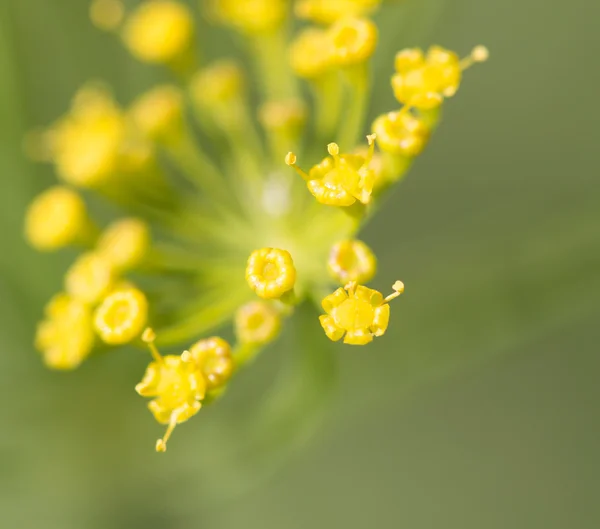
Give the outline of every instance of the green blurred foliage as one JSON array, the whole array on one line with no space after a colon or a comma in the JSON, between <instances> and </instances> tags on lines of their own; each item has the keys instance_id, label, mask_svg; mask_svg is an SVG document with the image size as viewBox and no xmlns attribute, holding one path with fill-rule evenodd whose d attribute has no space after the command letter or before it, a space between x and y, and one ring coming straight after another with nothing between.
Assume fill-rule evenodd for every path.
<instances>
[{"instance_id":1,"label":"green blurred foliage","mask_svg":"<svg viewBox=\"0 0 600 529\"><path fill-rule=\"evenodd\" d=\"M394 307L393 322L386 336L367 349L336 348L340 373L333 400L314 436L304 435L285 451L277 450L274 458L248 458L243 416L252 418L252 401L267 396L282 363L294 372L298 349L317 352L321 334L315 321L303 318L241 378L224 401L181 428L165 457L152 453L153 442L159 432L133 388L147 361L143 353L126 351L94 358L74 375L46 372L31 347L33 329L45 300L58 289L69 255L39 256L23 245L20 220L28 200L54 179L49 168L26 162L19 149L24 131L57 118L80 83L99 77L110 81L123 104L166 74L134 63L111 36L94 31L87 20L87 2L80 0L6 0L0 7L0 216L3 250L0 254L0 384L3 410L0 437L0 508L2 527L60 529L286 527L539 528L592 528L600 525L598 434L598 327L600 283L600 193L595 156L597 100L600 6L587 0L565 3L529 0L497 2L416 0L392 3L377 17L382 33L371 116L394 106L388 82L394 52L402 46L439 43L465 53L477 42L490 46L491 62L469 71L457 97L447 105L443 123L426 153L363 235L380 257L381 269L376 286L384 287L400 276L407 285L407 293ZM199 42L207 57L237 52L234 40L207 28L200 33ZM285 439L285 425L272 425L273 435ZM307 387L307 407L314 402Z\"/></svg>"}]
</instances>

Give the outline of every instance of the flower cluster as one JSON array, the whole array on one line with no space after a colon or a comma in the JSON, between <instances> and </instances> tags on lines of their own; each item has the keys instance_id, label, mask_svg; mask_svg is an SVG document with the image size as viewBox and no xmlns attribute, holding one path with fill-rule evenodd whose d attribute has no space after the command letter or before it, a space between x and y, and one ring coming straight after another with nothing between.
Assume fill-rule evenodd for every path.
<instances>
[{"instance_id":1,"label":"flower cluster","mask_svg":"<svg viewBox=\"0 0 600 529\"><path fill-rule=\"evenodd\" d=\"M355 236L392 185L405 175L415 157L422 152L438 122L442 103L457 92L464 69L487 58L487 50L479 45L465 60L440 47L404 50L397 53L391 85L400 107L376 118L364 140L365 119L370 95L370 60L377 46L378 29L369 16L380 8L380 0L296 0L292 12L304 25L291 39L287 0L211 0L206 12L208 22L228 26L251 54L262 102L256 109L250 105L249 82L241 65L233 58L203 64L195 48L196 23L193 11L177 0L146 0L128 12L119 0L93 0L89 14L95 26L113 33L138 61L167 68L174 82L153 87L126 105L119 104L105 85L91 82L78 90L67 113L35 138L35 155L53 164L60 183L36 197L26 213L25 236L34 248L45 252L74 246L82 251L65 274L63 289L47 305L34 342L49 368L74 369L93 352L124 344L148 346L153 358L135 391L151 399L148 406L156 420L168 429L155 448L163 452L176 425L187 420L222 394L234 375L279 335L283 323L301 302L318 300L323 338L361 346L386 333L390 318L390 302L404 291L403 283L396 280L388 297L364 285L375 277L377 262L373 251ZM156 345L175 347L190 344L183 353L161 356ZM302 101L301 81L311 90L311 104ZM120 217L107 225L99 220L116 210ZM218 327L231 339L214 336ZM198 131L210 144L200 145Z\"/></svg>"}]
</instances>

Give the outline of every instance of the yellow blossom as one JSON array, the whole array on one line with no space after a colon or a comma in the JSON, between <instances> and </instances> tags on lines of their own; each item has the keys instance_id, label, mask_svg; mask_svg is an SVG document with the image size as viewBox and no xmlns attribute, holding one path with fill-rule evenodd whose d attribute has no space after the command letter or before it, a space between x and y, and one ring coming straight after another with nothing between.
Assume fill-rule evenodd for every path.
<instances>
[{"instance_id":1,"label":"yellow blossom","mask_svg":"<svg viewBox=\"0 0 600 529\"><path fill-rule=\"evenodd\" d=\"M130 110L130 115L134 124L143 135L155 141L168 141L179 136L183 129L183 99L181 91L174 86L164 85L155 88L138 98Z\"/></svg>"},{"instance_id":2,"label":"yellow blossom","mask_svg":"<svg viewBox=\"0 0 600 529\"><path fill-rule=\"evenodd\" d=\"M290 63L293 70L296 75L302 78L313 79L320 77L328 71L332 65L330 54L325 52L330 45L327 32L316 28L308 28L301 31L292 43L289 51Z\"/></svg>"},{"instance_id":3,"label":"yellow blossom","mask_svg":"<svg viewBox=\"0 0 600 529\"><path fill-rule=\"evenodd\" d=\"M397 112L390 112L379 117L375 121L373 125L373 130L377 137L377 144L381 150L390 153L409 157L413 157L420 154L428 141L430 133L429 127L425 124L423 120L408 111L399 111Z\"/></svg>"},{"instance_id":4,"label":"yellow blossom","mask_svg":"<svg viewBox=\"0 0 600 529\"><path fill-rule=\"evenodd\" d=\"M259 297L267 299L277 299L294 288L296 277L296 270L290 253L285 250L270 248L263 248L253 252L248 259L245 276L248 284Z\"/></svg>"},{"instance_id":5,"label":"yellow blossom","mask_svg":"<svg viewBox=\"0 0 600 529\"><path fill-rule=\"evenodd\" d=\"M363 242L359 240L344 240L335 244L330 251L328 262L328 268L332 276L342 284L346 284L351 281L359 283L365 283L371 280L375 276L377 265L377 260L371 249Z\"/></svg>"},{"instance_id":6,"label":"yellow blossom","mask_svg":"<svg viewBox=\"0 0 600 529\"><path fill-rule=\"evenodd\" d=\"M156 334L150 329L146 329L141 338L148 344L154 359L148 366L141 382L136 385L136 392L143 397L155 397L149 402L148 407L159 424L168 424L167 430L163 438L158 440L156 444L156 450L160 452L166 451L167 442L177 424L185 422L199 411L206 392L206 382L203 375L190 354L161 356L154 343Z\"/></svg>"},{"instance_id":7,"label":"yellow blossom","mask_svg":"<svg viewBox=\"0 0 600 529\"><path fill-rule=\"evenodd\" d=\"M273 341L279 333L281 328L281 319L277 311L268 303L261 301L254 301L241 306L236 313L235 320L235 329L237 338L241 343L254 344L261 344Z\"/></svg>"},{"instance_id":8,"label":"yellow blossom","mask_svg":"<svg viewBox=\"0 0 600 529\"><path fill-rule=\"evenodd\" d=\"M191 47L194 35L194 27L193 18L189 8L182 3L172 0L148 0L140 5L130 16L124 29L123 39L131 52L138 60L150 63L172 63L188 52Z\"/></svg>"},{"instance_id":9,"label":"yellow blossom","mask_svg":"<svg viewBox=\"0 0 600 529\"><path fill-rule=\"evenodd\" d=\"M296 164L296 155L289 152L285 159L288 166L294 167L306 182L309 190L318 201L324 204L334 206L349 206L358 201L365 205L370 202L376 175L370 165L374 151L375 134L367 137L370 148L366 157L358 154L340 154L338 145L334 143L328 145L329 156L310 170L308 174L301 170Z\"/></svg>"},{"instance_id":10,"label":"yellow blossom","mask_svg":"<svg viewBox=\"0 0 600 529\"><path fill-rule=\"evenodd\" d=\"M134 269L143 263L148 253L151 241L149 228L147 223L140 219L136 218L127 218L115 222L108 226L105 231L101 234L96 247L96 253L110 262L115 270L122 271L130 270Z\"/></svg>"},{"instance_id":11,"label":"yellow blossom","mask_svg":"<svg viewBox=\"0 0 600 529\"><path fill-rule=\"evenodd\" d=\"M204 377L207 385L207 388L211 390L223 386L231 376L233 371L233 361L231 352L231 348L227 342L221 338L217 337L212 337L206 339L200 340L190 347L189 353Z\"/></svg>"},{"instance_id":12,"label":"yellow blossom","mask_svg":"<svg viewBox=\"0 0 600 529\"><path fill-rule=\"evenodd\" d=\"M115 279L114 270L110 262L99 254L90 252L79 257L69 269L65 276L65 288L68 294L84 303L93 304L101 300L110 290Z\"/></svg>"},{"instance_id":13,"label":"yellow blossom","mask_svg":"<svg viewBox=\"0 0 600 529\"><path fill-rule=\"evenodd\" d=\"M71 189L61 186L55 186L38 195L30 205L27 211L25 223L25 234L29 243L38 250L45 251L55 250L73 244L89 244L93 242L98 231L90 219L83 199Z\"/></svg>"},{"instance_id":14,"label":"yellow blossom","mask_svg":"<svg viewBox=\"0 0 600 529\"><path fill-rule=\"evenodd\" d=\"M103 342L112 345L122 345L130 342L139 336L147 324L148 314L148 302L143 293L135 288L127 287L114 290L104 298L94 314L94 326L97 333Z\"/></svg>"},{"instance_id":15,"label":"yellow blossom","mask_svg":"<svg viewBox=\"0 0 600 529\"><path fill-rule=\"evenodd\" d=\"M373 54L377 45L378 35L377 28L373 22L368 19L358 18L345 18L333 24L327 33L329 44L330 61L334 64L340 66L350 66L365 63Z\"/></svg>"},{"instance_id":16,"label":"yellow blossom","mask_svg":"<svg viewBox=\"0 0 600 529\"><path fill-rule=\"evenodd\" d=\"M322 306L327 314L320 316L320 322L327 336L333 341L337 341L344 337L344 343L355 345L364 345L372 341L374 337L383 335L387 329L389 321L390 311L388 302L399 296L404 290L404 285L398 280L393 286L394 293L384 298L380 292L351 282L343 288L339 288L332 294L325 297L322 302Z\"/></svg>"},{"instance_id":17,"label":"yellow blossom","mask_svg":"<svg viewBox=\"0 0 600 529\"><path fill-rule=\"evenodd\" d=\"M93 0L90 5L90 18L93 24L100 29L107 31L112 31L118 28L124 18L125 12L123 4L121 0Z\"/></svg>"},{"instance_id":18,"label":"yellow blossom","mask_svg":"<svg viewBox=\"0 0 600 529\"><path fill-rule=\"evenodd\" d=\"M396 73L391 80L396 99L405 105L422 109L431 109L440 105L445 97L452 97L458 89L462 75L462 71L476 62L484 62L488 56L487 48L480 46L475 47L470 56L461 61L457 54L438 46L431 46L425 56L421 49L416 48L403 50L396 55L395 63Z\"/></svg>"},{"instance_id":19,"label":"yellow blossom","mask_svg":"<svg viewBox=\"0 0 600 529\"><path fill-rule=\"evenodd\" d=\"M190 86L190 93L194 102L202 106L207 106L226 103L238 97L244 90L244 78L243 73L239 65L234 60L222 60L214 63L198 72L192 79Z\"/></svg>"},{"instance_id":20,"label":"yellow blossom","mask_svg":"<svg viewBox=\"0 0 600 529\"><path fill-rule=\"evenodd\" d=\"M374 12L381 5L381 0L296 0L295 5L295 14L300 18L310 20L317 23L330 24L347 17L356 17L368 15Z\"/></svg>"},{"instance_id":21,"label":"yellow blossom","mask_svg":"<svg viewBox=\"0 0 600 529\"><path fill-rule=\"evenodd\" d=\"M280 27L285 18L287 6L285 0L212 0L212 9L215 16L223 23L233 27L242 32L251 34L266 33L274 30Z\"/></svg>"}]
</instances>

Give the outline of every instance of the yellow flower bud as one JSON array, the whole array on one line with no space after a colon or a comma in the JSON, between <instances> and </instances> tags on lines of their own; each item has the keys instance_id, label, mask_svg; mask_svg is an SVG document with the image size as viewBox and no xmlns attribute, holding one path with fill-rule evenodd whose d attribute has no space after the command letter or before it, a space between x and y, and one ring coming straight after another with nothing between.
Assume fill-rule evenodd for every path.
<instances>
[{"instance_id":1,"label":"yellow flower bud","mask_svg":"<svg viewBox=\"0 0 600 529\"><path fill-rule=\"evenodd\" d=\"M153 63L172 63L188 52L192 45L194 30L193 17L188 7L181 3L173 0L148 0L140 5L127 21L123 36L125 44L136 58L144 62Z\"/></svg>"},{"instance_id":2,"label":"yellow flower bud","mask_svg":"<svg viewBox=\"0 0 600 529\"><path fill-rule=\"evenodd\" d=\"M107 295L111 288L115 279L113 268L109 261L103 257L95 253L86 253L79 257L69 269L66 274L65 279L65 288L68 294L74 298L88 304L94 304Z\"/></svg>"},{"instance_id":3,"label":"yellow flower bud","mask_svg":"<svg viewBox=\"0 0 600 529\"><path fill-rule=\"evenodd\" d=\"M285 19L287 7L285 0L213 0L212 5L214 14L218 20L242 32L252 34L257 34L270 32L280 27Z\"/></svg>"},{"instance_id":4,"label":"yellow flower bud","mask_svg":"<svg viewBox=\"0 0 600 529\"><path fill-rule=\"evenodd\" d=\"M96 253L111 263L114 269L118 271L124 271L134 269L143 263L149 250L151 241L150 232L147 223L139 219L133 218L127 218L113 223L102 233L96 247Z\"/></svg>"},{"instance_id":5,"label":"yellow flower bud","mask_svg":"<svg viewBox=\"0 0 600 529\"><path fill-rule=\"evenodd\" d=\"M112 31L117 29L123 20L125 12L123 4L121 0L93 0L90 5L90 18L93 24L100 29L107 31Z\"/></svg>"},{"instance_id":6,"label":"yellow flower bud","mask_svg":"<svg viewBox=\"0 0 600 529\"><path fill-rule=\"evenodd\" d=\"M35 338L36 348L42 353L45 364L51 369L68 370L77 368L91 352L94 344L94 336L90 309L83 303L64 294L60 294L52 299L46 308L46 318L38 325Z\"/></svg>"},{"instance_id":7,"label":"yellow flower bud","mask_svg":"<svg viewBox=\"0 0 600 529\"><path fill-rule=\"evenodd\" d=\"M130 115L134 124L141 133L150 139L161 142L168 141L179 136L183 129L184 120L183 115L183 98L181 93L175 86L166 85L155 88L138 98L130 110Z\"/></svg>"},{"instance_id":8,"label":"yellow flower bud","mask_svg":"<svg viewBox=\"0 0 600 529\"><path fill-rule=\"evenodd\" d=\"M331 249L327 264L330 272L333 277L342 284L346 284L351 281L359 283L365 283L371 280L374 276L376 272L377 264L376 258L372 251L364 242L357 240L346 240L336 243Z\"/></svg>"},{"instance_id":9,"label":"yellow flower bud","mask_svg":"<svg viewBox=\"0 0 600 529\"><path fill-rule=\"evenodd\" d=\"M297 0L295 4L295 13L298 18L310 20L317 23L327 24L331 24L343 18L350 17L358 17L368 15L374 12L381 5L381 0Z\"/></svg>"},{"instance_id":10,"label":"yellow flower bud","mask_svg":"<svg viewBox=\"0 0 600 529\"><path fill-rule=\"evenodd\" d=\"M247 283L250 287L259 297L267 299L277 299L287 292L293 289L296 281L296 270L290 253L285 250L270 248L263 248L252 252L248 260L245 275Z\"/></svg>"},{"instance_id":11,"label":"yellow flower bud","mask_svg":"<svg viewBox=\"0 0 600 529\"><path fill-rule=\"evenodd\" d=\"M101 340L110 345L122 345L130 342L139 336L147 325L148 313L148 301L142 292L134 288L122 288L111 292L102 302L94 314L94 327Z\"/></svg>"},{"instance_id":12,"label":"yellow flower bud","mask_svg":"<svg viewBox=\"0 0 600 529\"><path fill-rule=\"evenodd\" d=\"M81 197L75 192L65 187L55 186L38 195L30 205L27 211L25 222L25 234L29 243L38 250L45 251L54 250L74 244L84 244L92 242L96 233L96 229L89 218L85 204Z\"/></svg>"},{"instance_id":13,"label":"yellow flower bud","mask_svg":"<svg viewBox=\"0 0 600 529\"><path fill-rule=\"evenodd\" d=\"M229 380L233 372L233 361L230 346L226 341L218 337L212 337L197 342L189 348L189 353L206 380L208 390L212 390L223 385Z\"/></svg>"},{"instance_id":14,"label":"yellow flower bud","mask_svg":"<svg viewBox=\"0 0 600 529\"><path fill-rule=\"evenodd\" d=\"M349 66L365 63L373 54L377 44L378 34L376 25L371 21L367 19L353 18L345 18L334 24L327 32L330 47L329 50L331 62L339 66Z\"/></svg>"},{"instance_id":15,"label":"yellow flower bud","mask_svg":"<svg viewBox=\"0 0 600 529\"><path fill-rule=\"evenodd\" d=\"M260 107L258 117L261 124L266 130L284 134L294 137L299 135L306 121L306 108L303 102L296 99L284 101L273 101L267 102Z\"/></svg>"},{"instance_id":16,"label":"yellow flower bud","mask_svg":"<svg viewBox=\"0 0 600 529\"><path fill-rule=\"evenodd\" d=\"M209 106L217 104L224 104L240 96L243 92L245 88L244 83L244 75L238 63L232 60L222 60L214 63L198 72L193 78L190 85L190 93L192 98L195 103L201 106Z\"/></svg>"},{"instance_id":17,"label":"yellow flower bud","mask_svg":"<svg viewBox=\"0 0 600 529\"><path fill-rule=\"evenodd\" d=\"M364 204L369 204L376 176L370 165L374 152L375 135L367 136L370 148L366 157L356 154L339 154L339 146L334 143L328 145L329 156L310 170L308 174L301 170L296 164L296 156L290 152L286 157L286 164L294 168L307 183L308 189L318 201L324 204L334 206L349 206L354 204L357 200Z\"/></svg>"},{"instance_id":18,"label":"yellow flower bud","mask_svg":"<svg viewBox=\"0 0 600 529\"><path fill-rule=\"evenodd\" d=\"M387 152L408 157L416 156L420 154L425 146L429 138L430 130L421 119L416 117L407 111L401 111L397 112L391 112L378 117L373 124L373 130L377 137L377 144L381 150Z\"/></svg>"},{"instance_id":19,"label":"yellow flower bud","mask_svg":"<svg viewBox=\"0 0 600 529\"><path fill-rule=\"evenodd\" d=\"M199 411L206 392L206 381L190 354L161 356L154 344L155 334L148 328L141 337L148 345L155 360L149 365L141 382L135 386L136 392L143 397L155 397L149 402L148 407L159 424L167 424L168 428L163 438L156 442L156 450L164 453L168 441L176 425L186 421Z\"/></svg>"},{"instance_id":20,"label":"yellow flower bud","mask_svg":"<svg viewBox=\"0 0 600 529\"><path fill-rule=\"evenodd\" d=\"M254 344L264 344L273 341L279 334L281 327L281 319L278 313L270 304L260 301L254 301L244 305L236 312L235 321L235 330L237 338L241 343Z\"/></svg>"},{"instance_id":21,"label":"yellow flower bud","mask_svg":"<svg viewBox=\"0 0 600 529\"><path fill-rule=\"evenodd\" d=\"M289 52L291 66L295 74L301 78L312 79L318 78L327 72L332 65L331 58L326 51L330 45L326 31L314 28L307 28L300 32L291 45Z\"/></svg>"},{"instance_id":22,"label":"yellow flower bud","mask_svg":"<svg viewBox=\"0 0 600 529\"><path fill-rule=\"evenodd\" d=\"M323 298L322 305L327 315L320 316L320 322L327 336L333 341L337 341L344 337L344 344L364 345L372 341L374 337L383 335L387 329L390 315L389 302L400 295L404 290L404 285L398 280L393 286L394 293L384 298L380 292L351 282L343 288L339 288L332 294Z\"/></svg>"}]
</instances>

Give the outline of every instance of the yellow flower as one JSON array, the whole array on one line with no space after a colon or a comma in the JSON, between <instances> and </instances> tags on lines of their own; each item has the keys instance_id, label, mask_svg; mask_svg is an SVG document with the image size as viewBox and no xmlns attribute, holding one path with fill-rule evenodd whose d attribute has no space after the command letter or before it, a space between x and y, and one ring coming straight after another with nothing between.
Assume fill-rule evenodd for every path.
<instances>
[{"instance_id":1,"label":"yellow flower","mask_svg":"<svg viewBox=\"0 0 600 529\"><path fill-rule=\"evenodd\" d=\"M263 344L273 341L279 333L281 328L281 319L277 311L268 303L261 301L255 301L246 304L239 308L235 317L235 329L237 338L241 343L256 344Z\"/></svg>"},{"instance_id":2,"label":"yellow flower","mask_svg":"<svg viewBox=\"0 0 600 529\"><path fill-rule=\"evenodd\" d=\"M390 311L388 302L399 296L404 290L404 285L398 280L393 286L394 293L384 298L380 292L351 282L343 288L339 288L332 294L323 299L322 306L327 314L320 316L320 322L327 336L333 341L337 341L344 337L344 343L355 345L364 345L372 341L374 337L383 335L388 327Z\"/></svg>"},{"instance_id":3,"label":"yellow flower","mask_svg":"<svg viewBox=\"0 0 600 529\"><path fill-rule=\"evenodd\" d=\"M395 63L396 73L391 80L395 96L398 101L406 105L422 109L431 109L440 105L445 97L452 97L456 92L460 84L463 70L470 67L473 63L487 61L488 53L484 46L476 46L470 56L461 61L457 54L438 46L430 47L426 56L417 48L403 50L396 55Z\"/></svg>"},{"instance_id":4,"label":"yellow flower","mask_svg":"<svg viewBox=\"0 0 600 529\"><path fill-rule=\"evenodd\" d=\"M348 66L365 63L373 54L377 45L378 35L377 28L373 22L367 19L353 18L345 18L335 23L329 30L327 34L330 48L329 50L331 62L339 66Z\"/></svg>"},{"instance_id":5,"label":"yellow flower","mask_svg":"<svg viewBox=\"0 0 600 529\"><path fill-rule=\"evenodd\" d=\"M242 32L253 34L270 32L280 27L285 18L287 6L285 0L212 0L212 6L214 15L223 23L233 27Z\"/></svg>"},{"instance_id":6,"label":"yellow flower","mask_svg":"<svg viewBox=\"0 0 600 529\"><path fill-rule=\"evenodd\" d=\"M296 155L289 152L285 159L288 166L294 167L306 182L309 190L317 200L323 204L333 206L349 206L358 201L365 205L370 202L376 175L370 165L374 151L375 135L367 136L370 147L367 157L356 154L339 154L339 146L334 143L328 145L329 156L310 170L308 174L301 170L296 164Z\"/></svg>"},{"instance_id":7,"label":"yellow flower","mask_svg":"<svg viewBox=\"0 0 600 529\"><path fill-rule=\"evenodd\" d=\"M280 297L293 289L296 281L296 270L290 253L285 250L270 248L263 248L252 252L247 262L245 277L247 282L250 287L259 297L267 299L276 299Z\"/></svg>"},{"instance_id":8,"label":"yellow flower","mask_svg":"<svg viewBox=\"0 0 600 529\"><path fill-rule=\"evenodd\" d=\"M139 60L150 63L172 63L188 52L192 44L194 33L194 26L192 14L184 4L171 0L148 0L142 4L132 13L127 21L123 35L124 41L132 54Z\"/></svg>"},{"instance_id":9,"label":"yellow flower","mask_svg":"<svg viewBox=\"0 0 600 529\"><path fill-rule=\"evenodd\" d=\"M345 240L337 243L331 249L328 261L328 268L332 276L342 284L346 284L351 281L359 283L365 283L371 280L375 276L377 265L377 260L371 249L364 242L357 240Z\"/></svg>"},{"instance_id":10,"label":"yellow flower","mask_svg":"<svg viewBox=\"0 0 600 529\"><path fill-rule=\"evenodd\" d=\"M198 72L192 79L190 86L190 93L193 100L197 105L204 106L226 103L239 96L244 90L244 78L242 70L236 62L231 60L222 60L214 63Z\"/></svg>"},{"instance_id":11,"label":"yellow flower","mask_svg":"<svg viewBox=\"0 0 600 529\"><path fill-rule=\"evenodd\" d=\"M373 124L373 130L377 137L377 144L381 150L393 154L409 157L413 157L419 155L424 148L429 138L430 132L429 128L420 118L416 117L408 111L390 112L377 118ZM410 107L403 107L407 109Z\"/></svg>"},{"instance_id":12,"label":"yellow flower","mask_svg":"<svg viewBox=\"0 0 600 529\"><path fill-rule=\"evenodd\" d=\"M133 270L144 262L150 248L151 240L148 224L142 220L137 218L127 218L115 222L108 226L105 231L101 234L96 247L96 253L111 263L114 269L120 271Z\"/></svg>"},{"instance_id":13,"label":"yellow flower","mask_svg":"<svg viewBox=\"0 0 600 529\"><path fill-rule=\"evenodd\" d=\"M64 294L60 294L53 298L45 309L46 317L37 327L35 342L36 348L42 353L45 364L50 368L60 370L72 370L79 366L91 352L94 344L94 336L91 311L85 304Z\"/></svg>"},{"instance_id":14,"label":"yellow flower","mask_svg":"<svg viewBox=\"0 0 600 529\"><path fill-rule=\"evenodd\" d=\"M233 361L230 346L226 341L218 337L211 337L197 342L189 348L189 353L204 377L207 385L208 389L212 390L224 385L229 379L233 372Z\"/></svg>"},{"instance_id":15,"label":"yellow flower","mask_svg":"<svg viewBox=\"0 0 600 529\"><path fill-rule=\"evenodd\" d=\"M130 342L139 336L147 324L148 314L148 303L143 293L135 288L128 287L115 290L105 297L94 313L94 326L97 333L103 342L112 345L122 345Z\"/></svg>"},{"instance_id":16,"label":"yellow flower","mask_svg":"<svg viewBox=\"0 0 600 529\"><path fill-rule=\"evenodd\" d=\"M123 4L120 0L93 0L90 5L90 18L93 24L100 29L107 31L112 31L118 28L124 18L125 12Z\"/></svg>"},{"instance_id":17,"label":"yellow flower","mask_svg":"<svg viewBox=\"0 0 600 529\"><path fill-rule=\"evenodd\" d=\"M179 137L183 129L183 99L181 91L174 86L164 85L155 88L143 95L135 102L130 110L130 116L134 124L141 133L150 139L161 142L167 142L171 139Z\"/></svg>"},{"instance_id":18,"label":"yellow flower","mask_svg":"<svg viewBox=\"0 0 600 529\"><path fill-rule=\"evenodd\" d=\"M313 79L321 76L329 70L332 65L330 54L325 52L330 45L327 32L316 28L307 28L300 32L292 43L289 51L290 63L293 70L296 75L302 78Z\"/></svg>"},{"instance_id":19,"label":"yellow flower","mask_svg":"<svg viewBox=\"0 0 600 529\"><path fill-rule=\"evenodd\" d=\"M331 24L343 18L364 16L372 13L381 5L381 0L297 0L295 4L295 14L300 18L310 20L317 23L327 24Z\"/></svg>"},{"instance_id":20,"label":"yellow flower","mask_svg":"<svg viewBox=\"0 0 600 529\"><path fill-rule=\"evenodd\" d=\"M158 423L168 425L167 430L163 438L158 440L156 444L156 450L160 452L166 451L166 445L176 425L186 421L199 411L206 392L206 381L190 354L161 356L154 344L156 334L150 329L145 329L142 338L148 345L155 360L150 363L141 382L135 386L136 392L143 397L155 397L147 405Z\"/></svg>"},{"instance_id":21,"label":"yellow flower","mask_svg":"<svg viewBox=\"0 0 600 529\"><path fill-rule=\"evenodd\" d=\"M69 269L65 276L65 289L69 295L76 299L89 304L95 304L108 294L113 284L115 278L114 274L114 270L110 262L99 254L90 252L79 257Z\"/></svg>"},{"instance_id":22,"label":"yellow flower","mask_svg":"<svg viewBox=\"0 0 600 529\"><path fill-rule=\"evenodd\" d=\"M65 187L55 186L45 191L34 199L27 211L25 223L25 234L29 243L38 250L45 251L54 250L75 244L87 244L92 243L96 236L97 230L90 219L84 201L77 193Z\"/></svg>"}]
</instances>

